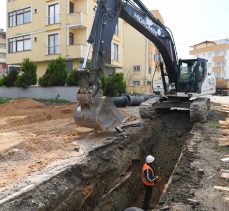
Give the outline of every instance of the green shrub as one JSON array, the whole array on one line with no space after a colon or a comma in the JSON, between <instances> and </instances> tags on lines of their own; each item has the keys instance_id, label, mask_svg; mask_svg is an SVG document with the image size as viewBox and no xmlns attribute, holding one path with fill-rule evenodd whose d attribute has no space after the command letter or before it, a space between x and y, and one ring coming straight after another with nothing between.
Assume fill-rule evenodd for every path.
<instances>
[{"instance_id":1,"label":"green shrub","mask_svg":"<svg viewBox=\"0 0 229 211\"><path fill-rule=\"evenodd\" d=\"M124 77L123 73L117 73L110 76L103 75L101 78L103 91L104 91L104 95L112 97L114 96L118 96L122 94L123 93L125 93L126 85L125 80L124 82Z\"/></svg>"},{"instance_id":2,"label":"green shrub","mask_svg":"<svg viewBox=\"0 0 229 211\"><path fill-rule=\"evenodd\" d=\"M37 72L36 74L37 67L34 63L33 61L32 61L28 58L27 58L23 60L20 73L18 74L17 79L15 82L15 85L18 87L26 88L31 85L35 85L37 82Z\"/></svg>"},{"instance_id":3,"label":"green shrub","mask_svg":"<svg viewBox=\"0 0 229 211\"><path fill-rule=\"evenodd\" d=\"M79 78L77 72L76 68L75 70L74 68L68 75L66 79L66 84L69 86L77 86L78 84Z\"/></svg>"},{"instance_id":4,"label":"green shrub","mask_svg":"<svg viewBox=\"0 0 229 211\"><path fill-rule=\"evenodd\" d=\"M13 99L10 98L0 97L0 104L4 104L7 103Z\"/></svg>"},{"instance_id":5,"label":"green shrub","mask_svg":"<svg viewBox=\"0 0 229 211\"><path fill-rule=\"evenodd\" d=\"M0 77L0 86L3 86L5 83L6 77L2 76L4 77Z\"/></svg>"},{"instance_id":6,"label":"green shrub","mask_svg":"<svg viewBox=\"0 0 229 211\"><path fill-rule=\"evenodd\" d=\"M15 82L17 78L17 76L19 72L19 71L15 69L11 69L13 70L10 70L5 78L4 85L7 87L13 87Z\"/></svg>"},{"instance_id":7,"label":"green shrub","mask_svg":"<svg viewBox=\"0 0 229 211\"><path fill-rule=\"evenodd\" d=\"M39 78L39 85L44 87L53 86L63 86L65 85L66 75L67 77L66 68L66 63L65 59L64 59L60 57L56 59L51 61L49 64L47 69L45 73L42 77Z\"/></svg>"}]
</instances>

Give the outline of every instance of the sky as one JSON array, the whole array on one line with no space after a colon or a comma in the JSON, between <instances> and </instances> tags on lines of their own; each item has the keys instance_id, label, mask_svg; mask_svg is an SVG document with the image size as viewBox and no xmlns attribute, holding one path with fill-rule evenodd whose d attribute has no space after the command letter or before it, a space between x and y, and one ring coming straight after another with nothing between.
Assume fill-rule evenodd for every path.
<instances>
[{"instance_id":1,"label":"sky","mask_svg":"<svg viewBox=\"0 0 229 211\"><path fill-rule=\"evenodd\" d=\"M159 10L164 20L164 24L172 31L175 41L179 58L189 58L189 47L200 42L207 40L215 40L220 39L229 38L229 0L141 0L146 6L150 10L155 9ZM6 9L6 0L0 0L0 7L2 8L0 14L0 28L6 29L6 17L5 13Z\"/></svg>"}]
</instances>

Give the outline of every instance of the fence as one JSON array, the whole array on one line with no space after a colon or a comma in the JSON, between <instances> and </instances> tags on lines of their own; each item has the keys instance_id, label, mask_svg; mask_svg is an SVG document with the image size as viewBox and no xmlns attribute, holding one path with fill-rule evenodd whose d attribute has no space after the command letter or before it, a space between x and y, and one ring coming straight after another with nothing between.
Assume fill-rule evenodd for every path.
<instances>
[{"instance_id":1,"label":"fence","mask_svg":"<svg viewBox=\"0 0 229 211\"><path fill-rule=\"evenodd\" d=\"M23 98L23 97L27 98L31 98L40 99L38 98L47 99L55 99L53 98L64 99L72 102L76 101L76 93L77 93L79 89L80 88L75 86L73 87L52 87L48 88L38 87L30 87L25 89L13 87L13 88L0 87L0 97L15 98Z\"/></svg>"}]
</instances>

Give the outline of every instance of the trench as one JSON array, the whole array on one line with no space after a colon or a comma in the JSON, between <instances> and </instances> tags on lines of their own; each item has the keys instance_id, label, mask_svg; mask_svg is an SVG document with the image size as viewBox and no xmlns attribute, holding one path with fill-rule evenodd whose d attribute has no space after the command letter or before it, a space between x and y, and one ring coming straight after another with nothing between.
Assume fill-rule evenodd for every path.
<instances>
[{"instance_id":1,"label":"trench","mask_svg":"<svg viewBox=\"0 0 229 211\"><path fill-rule=\"evenodd\" d=\"M192 127L189 118L189 113L184 111L174 111L150 120L137 122L123 127L123 132L117 132L111 137L107 137L105 143L91 150L84 161L73 165L69 165L69 167L52 178L31 190L22 196L18 196L13 200L0 205L0 210L64 210L89 211L93 210L98 211L118 211L123 210L128 207L141 207L143 202L144 193L141 181L141 169L145 159L148 154L152 154L156 158L155 165L156 174L159 174L162 178L161 182L156 185L153 192L153 199L152 204L156 204L163 190L171 175L180 156L188 134Z\"/></svg>"},{"instance_id":2,"label":"trench","mask_svg":"<svg viewBox=\"0 0 229 211\"><path fill-rule=\"evenodd\" d=\"M152 205L156 205L158 200L176 165L182 151L182 149L192 125L190 122L188 112L174 111L153 120L144 123L133 125L123 129L127 132L117 135L119 136L111 146L102 148L92 152L90 162L94 170L90 171L90 173L95 175L97 179L93 179L88 183L94 187L91 196L86 199L84 205L77 210L93 210L97 211L102 210L107 211L113 210L115 211L122 210L128 207L142 207L144 196L144 190L141 181L141 169L147 154L153 154L156 159L154 163L156 172L156 174L162 177L161 181L154 187L152 199Z\"/></svg>"}]
</instances>

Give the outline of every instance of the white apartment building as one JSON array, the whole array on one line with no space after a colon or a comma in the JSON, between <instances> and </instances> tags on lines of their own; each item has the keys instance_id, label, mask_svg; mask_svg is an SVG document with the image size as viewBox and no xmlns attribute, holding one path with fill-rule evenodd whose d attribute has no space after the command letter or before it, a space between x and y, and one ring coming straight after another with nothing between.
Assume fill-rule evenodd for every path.
<instances>
[{"instance_id":1,"label":"white apartment building","mask_svg":"<svg viewBox=\"0 0 229 211\"><path fill-rule=\"evenodd\" d=\"M229 80L229 39L219 39L221 40L211 41L205 41L194 45L190 47L190 54L195 56L198 57L208 60L208 71L213 72L216 77L216 79L224 79Z\"/></svg>"}]
</instances>

